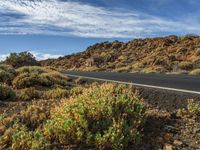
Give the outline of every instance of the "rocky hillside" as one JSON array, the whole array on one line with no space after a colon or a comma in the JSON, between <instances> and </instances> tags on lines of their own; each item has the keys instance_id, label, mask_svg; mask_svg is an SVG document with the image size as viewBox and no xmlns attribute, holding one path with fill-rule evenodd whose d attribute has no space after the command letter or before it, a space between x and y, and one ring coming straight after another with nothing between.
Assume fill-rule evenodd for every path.
<instances>
[{"instance_id":1,"label":"rocky hillside","mask_svg":"<svg viewBox=\"0 0 200 150\"><path fill-rule=\"evenodd\" d=\"M72 70L98 71L106 71L129 72L133 72L138 71L144 73L161 72L174 72L183 73L200 74L200 36L194 36L188 35L180 37L174 36L170 36L157 38L135 39L127 43L119 42L120 41L98 43L94 45L89 47L83 52L75 54L70 55L56 59L51 59L43 61L42 64L45 66L54 66Z\"/></svg>"}]
</instances>

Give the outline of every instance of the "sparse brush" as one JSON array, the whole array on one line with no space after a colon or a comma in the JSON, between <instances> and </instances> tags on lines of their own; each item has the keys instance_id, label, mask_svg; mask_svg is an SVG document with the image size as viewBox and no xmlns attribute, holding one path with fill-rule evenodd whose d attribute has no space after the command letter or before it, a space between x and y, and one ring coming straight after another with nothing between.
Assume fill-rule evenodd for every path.
<instances>
[{"instance_id":1,"label":"sparse brush","mask_svg":"<svg viewBox=\"0 0 200 150\"><path fill-rule=\"evenodd\" d=\"M41 67L35 66L31 66L33 67L24 67L17 69L18 76L13 80L13 84L14 88L19 89L27 88L35 86L42 86L46 87L57 86L65 86L69 85L66 83L72 80L68 77L56 71L52 70L50 70L50 68Z\"/></svg>"},{"instance_id":2,"label":"sparse brush","mask_svg":"<svg viewBox=\"0 0 200 150\"><path fill-rule=\"evenodd\" d=\"M49 90L45 92L44 91L43 98L46 99L58 99L67 98L69 95L69 90L58 88L50 90Z\"/></svg>"},{"instance_id":3,"label":"sparse brush","mask_svg":"<svg viewBox=\"0 0 200 150\"><path fill-rule=\"evenodd\" d=\"M0 65L0 82L3 83L11 85L11 83L15 75L15 71L11 66L5 65Z\"/></svg>"},{"instance_id":4,"label":"sparse brush","mask_svg":"<svg viewBox=\"0 0 200 150\"><path fill-rule=\"evenodd\" d=\"M196 49L196 53L195 51L196 56L200 56L200 48Z\"/></svg>"},{"instance_id":5,"label":"sparse brush","mask_svg":"<svg viewBox=\"0 0 200 150\"><path fill-rule=\"evenodd\" d=\"M45 123L48 118L49 120L50 114L50 108L51 110L50 106L40 105L36 103L34 103L27 107L28 108L20 112L20 115L18 116L18 120L22 123L24 124L32 130L38 128L38 127L42 127L43 123Z\"/></svg>"},{"instance_id":6,"label":"sparse brush","mask_svg":"<svg viewBox=\"0 0 200 150\"><path fill-rule=\"evenodd\" d=\"M193 99L189 99L188 102L187 108L190 113L196 115L200 115L200 102L198 101L194 101Z\"/></svg>"},{"instance_id":7,"label":"sparse brush","mask_svg":"<svg viewBox=\"0 0 200 150\"><path fill-rule=\"evenodd\" d=\"M126 66L126 67L117 68L113 71L118 72L128 72L132 69L131 68L130 66Z\"/></svg>"},{"instance_id":8,"label":"sparse brush","mask_svg":"<svg viewBox=\"0 0 200 150\"><path fill-rule=\"evenodd\" d=\"M191 70L193 68L193 64L190 62L185 61L181 62L177 65L181 68L179 69L187 70Z\"/></svg>"},{"instance_id":9,"label":"sparse brush","mask_svg":"<svg viewBox=\"0 0 200 150\"><path fill-rule=\"evenodd\" d=\"M33 131L29 131L27 127L17 122L13 125L13 126L6 130L6 131L3 136L0 137L0 148L3 149L21 150L45 150L50 149L50 144L45 138L40 131L37 130Z\"/></svg>"},{"instance_id":10,"label":"sparse brush","mask_svg":"<svg viewBox=\"0 0 200 150\"><path fill-rule=\"evenodd\" d=\"M67 81L71 81L72 80L68 77L56 71L54 71L50 72L44 73L40 75L41 79L43 79L47 80L55 85L58 84L56 85L66 86L67 85Z\"/></svg>"},{"instance_id":11,"label":"sparse brush","mask_svg":"<svg viewBox=\"0 0 200 150\"><path fill-rule=\"evenodd\" d=\"M190 73L190 75L200 75L200 69L194 69L196 70L192 70Z\"/></svg>"},{"instance_id":12,"label":"sparse brush","mask_svg":"<svg viewBox=\"0 0 200 150\"><path fill-rule=\"evenodd\" d=\"M10 84L12 79L13 75L5 71L0 69L0 81L1 83Z\"/></svg>"},{"instance_id":13,"label":"sparse brush","mask_svg":"<svg viewBox=\"0 0 200 150\"><path fill-rule=\"evenodd\" d=\"M34 66L25 66L20 68L19 68L15 71L19 74L26 73L33 73L38 74L43 73L51 70L44 68L46 67Z\"/></svg>"},{"instance_id":14,"label":"sparse brush","mask_svg":"<svg viewBox=\"0 0 200 150\"><path fill-rule=\"evenodd\" d=\"M20 90L17 95L19 100L22 101L28 101L41 98L43 93L40 91L36 90L36 88L32 87L30 88L28 88Z\"/></svg>"},{"instance_id":15,"label":"sparse brush","mask_svg":"<svg viewBox=\"0 0 200 150\"><path fill-rule=\"evenodd\" d=\"M87 82L86 79L82 78L78 77L80 78L76 78L74 81L75 83L79 85L83 84Z\"/></svg>"},{"instance_id":16,"label":"sparse brush","mask_svg":"<svg viewBox=\"0 0 200 150\"><path fill-rule=\"evenodd\" d=\"M1 64L0 67L0 69L10 73L15 74L16 71L15 70L12 66L3 64Z\"/></svg>"},{"instance_id":17,"label":"sparse brush","mask_svg":"<svg viewBox=\"0 0 200 150\"><path fill-rule=\"evenodd\" d=\"M141 70L140 73L146 74L157 73L157 71L151 68L145 68Z\"/></svg>"},{"instance_id":18,"label":"sparse brush","mask_svg":"<svg viewBox=\"0 0 200 150\"><path fill-rule=\"evenodd\" d=\"M4 101L14 99L16 96L15 92L8 86L0 83L0 100Z\"/></svg>"},{"instance_id":19,"label":"sparse brush","mask_svg":"<svg viewBox=\"0 0 200 150\"><path fill-rule=\"evenodd\" d=\"M38 74L34 73L34 74L27 73L23 73L19 75L13 80L13 84L12 82L14 88L19 89L27 88L37 86L51 86L53 83L47 79L45 78L40 77Z\"/></svg>"}]
</instances>

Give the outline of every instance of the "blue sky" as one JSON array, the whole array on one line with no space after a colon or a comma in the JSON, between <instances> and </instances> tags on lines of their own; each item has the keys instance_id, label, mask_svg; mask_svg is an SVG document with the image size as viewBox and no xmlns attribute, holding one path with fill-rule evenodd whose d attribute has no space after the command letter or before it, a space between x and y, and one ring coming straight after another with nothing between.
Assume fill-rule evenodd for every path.
<instances>
[{"instance_id":1,"label":"blue sky","mask_svg":"<svg viewBox=\"0 0 200 150\"><path fill-rule=\"evenodd\" d=\"M64 55L82 51L88 46L97 42L118 40L123 41L127 41L136 38L154 37L159 36L171 35L200 34L200 5L199 0L0 0L0 59L4 59L10 52L18 52L27 50L33 53L38 59L42 59L58 57Z\"/></svg>"}]
</instances>

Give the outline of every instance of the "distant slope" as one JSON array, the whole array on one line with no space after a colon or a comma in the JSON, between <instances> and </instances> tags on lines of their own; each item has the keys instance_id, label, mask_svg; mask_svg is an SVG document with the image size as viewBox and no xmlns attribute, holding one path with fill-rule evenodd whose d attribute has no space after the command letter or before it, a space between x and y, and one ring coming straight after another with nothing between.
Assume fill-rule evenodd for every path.
<instances>
[{"instance_id":1,"label":"distant slope","mask_svg":"<svg viewBox=\"0 0 200 150\"><path fill-rule=\"evenodd\" d=\"M187 73L195 69L200 68L200 37L198 36L187 35L182 37L172 36L157 38L136 39L131 41L127 43L119 42L120 41L98 43L94 45L89 47L83 52L75 54L70 55L56 59L51 59L40 62L45 66L52 66L61 67L65 69L74 70L97 71L107 71L128 72L139 71L144 73L157 72L182 72ZM197 69L195 73L199 73Z\"/></svg>"}]
</instances>

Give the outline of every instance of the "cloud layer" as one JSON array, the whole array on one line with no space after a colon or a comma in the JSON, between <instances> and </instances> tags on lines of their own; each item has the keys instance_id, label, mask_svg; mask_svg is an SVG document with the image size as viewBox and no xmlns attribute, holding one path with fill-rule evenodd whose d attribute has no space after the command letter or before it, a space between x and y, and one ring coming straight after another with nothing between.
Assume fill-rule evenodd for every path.
<instances>
[{"instance_id":1,"label":"cloud layer","mask_svg":"<svg viewBox=\"0 0 200 150\"><path fill-rule=\"evenodd\" d=\"M191 24L181 20L177 21L171 20L149 15L139 12L135 11L131 11L119 9L111 9L100 7L90 5L79 2L68 1L52 0L0 0L0 34L34 34L57 35L61 35L66 36L66 35L82 37L89 37L112 38L131 38L151 36L155 36L159 34L166 33L172 34L181 33L185 34L190 33L200 33L199 23Z\"/></svg>"}]
</instances>

